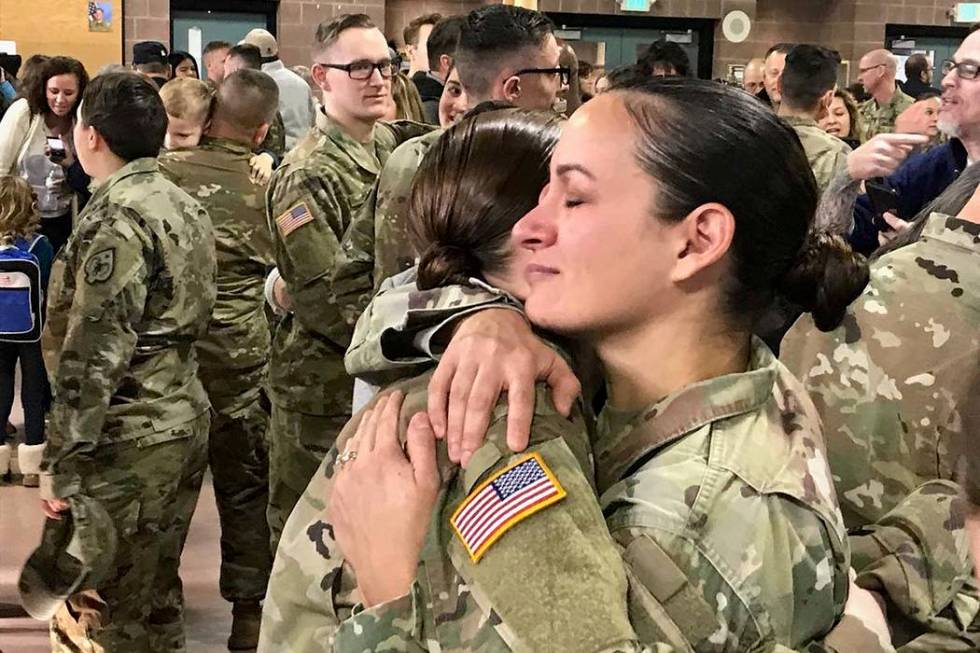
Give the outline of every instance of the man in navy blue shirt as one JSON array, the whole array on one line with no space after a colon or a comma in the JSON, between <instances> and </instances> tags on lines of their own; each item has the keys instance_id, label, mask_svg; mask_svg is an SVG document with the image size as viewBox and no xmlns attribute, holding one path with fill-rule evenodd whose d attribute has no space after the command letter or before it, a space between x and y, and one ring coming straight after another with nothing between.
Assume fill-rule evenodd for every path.
<instances>
[{"instance_id":1,"label":"man in navy blue shirt","mask_svg":"<svg viewBox=\"0 0 980 653\"><path fill-rule=\"evenodd\" d=\"M922 209L945 190L971 162L980 161L980 32L974 32L965 39L951 61L943 64L942 97L938 127L950 138L949 142L912 157L886 178L885 183L899 193L899 205L897 215L885 214L884 219L893 228L881 234L882 239L888 240ZM869 254L879 246L879 229L874 223L872 206L866 194L857 198L854 208L854 222L850 240L856 250Z\"/></svg>"}]
</instances>

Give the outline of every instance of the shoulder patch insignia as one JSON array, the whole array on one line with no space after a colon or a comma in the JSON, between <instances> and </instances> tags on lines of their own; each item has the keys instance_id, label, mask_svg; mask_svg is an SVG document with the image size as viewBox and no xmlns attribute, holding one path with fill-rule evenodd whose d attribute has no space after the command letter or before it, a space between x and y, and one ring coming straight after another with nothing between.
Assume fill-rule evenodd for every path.
<instances>
[{"instance_id":1,"label":"shoulder patch insignia","mask_svg":"<svg viewBox=\"0 0 980 653\"><path fill-rule=\"evenodd\" d=\"M298 228L310 222L314 219L305 201L301 201L276 218L276 223L281 235L285 237Z\"/></svg>"},{"instance_id":2,"label":"shoulder patch insignia","mask_svg":"<svg viewBox=\"0 0 980 653\"><path fill-rule=\"evenodd\" d=\"M113 274L115 262L115 247L102 250L88 257L84 265L85 278L87 283L92 284L96 284L103 283L109 280Z\"/></svg>"},{"instance_id":3,"label":"shoulder patch insignia","mask_svg":"<svg viewBox=\"0 0 980 653\"><path fill-rule=\"evenodd\" d=\"M538 452L523 458L496 473L472 491L464 500L450 519L451 525L474 563L478 562L490 547L513 526L537 512L562 500L567 494Z\"/></svg>"}]
</instances>

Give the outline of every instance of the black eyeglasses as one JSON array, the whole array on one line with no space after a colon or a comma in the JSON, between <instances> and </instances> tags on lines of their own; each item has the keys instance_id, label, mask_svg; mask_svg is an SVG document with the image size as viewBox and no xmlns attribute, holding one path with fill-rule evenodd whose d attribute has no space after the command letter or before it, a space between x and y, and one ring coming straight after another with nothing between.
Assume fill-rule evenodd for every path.
<instances>
[{"instance_id":1,"label":"black eyeglasses","mask_svg":"<svg viewBox=\"0 0 980 653\"><path fill-rule=\"evenodd\" d=\"M561 84L566 86L570 83L571 69L568 67L556 67L552 68L532 68L522 69L515 72L517 76L524 74L540 74L559 75L560 77Z\"/></svg>"},{"instance_id":2,"label":"black eyeglasses","mask_svg":"<svg viewBox=\"0 0 980 653\"><path fill-rule=\"evenodd\" d=\"M954 70L956 71L958 77L968 80L973 80L977 78L980 73L980 63L966 61L958 63L951 60L943 61L942 70L944 76Z\"/></svg>"},{"instance_id":3,"label":"black eyeglasses","mask_svg":"<svg viewBox=\"0 0 980 653\"><path fill-rule=\"evenodd\" d=\"M316 62L323 67L346 71L350 78L357 81L364 81L370 79L375 69L378 71L382 78L389 79L392 77L394 68L392 60L386 60L379 62L373 62L365 60L353 62L349 64L333 64Z\"/></svg>"}]
</instances>

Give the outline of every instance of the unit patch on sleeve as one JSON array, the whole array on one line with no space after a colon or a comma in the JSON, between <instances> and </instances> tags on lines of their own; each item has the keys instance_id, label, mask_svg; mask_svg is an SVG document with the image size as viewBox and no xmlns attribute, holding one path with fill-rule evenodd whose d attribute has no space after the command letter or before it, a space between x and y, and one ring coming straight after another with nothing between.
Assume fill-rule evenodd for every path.
<instances>
[{"instance_id":1,"label":"unit patch on sleeve","mask_svg":"<svg viewBox=\"0 0 980 653\"><path fill-rule=\"evenodd\" d=\"M301 201L275 219L278 228L282 236L286 236L298 228L310 222L314 219L306 203Z\"/></svg>"},{"instance_id":2,"label":"unit patch on sleeve","mask_svg":"<svg viewBox=\"0 0 980 653\"><path fill-rule=\"evenodd\" d=\"M495 474L476 488L467 496L451 518L450 523L475 564L492 545L513 526L537 512L562 500L567 494L538 452L521 459Z\"/></svg>"}]
</instances>

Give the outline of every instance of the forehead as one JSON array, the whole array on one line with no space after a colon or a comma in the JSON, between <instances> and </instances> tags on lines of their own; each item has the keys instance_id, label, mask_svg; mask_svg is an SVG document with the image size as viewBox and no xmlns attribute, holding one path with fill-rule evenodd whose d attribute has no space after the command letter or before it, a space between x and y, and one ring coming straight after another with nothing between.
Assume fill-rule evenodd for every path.
<instances>
[{"instance_id":1,"label":"forehead","mask_svg":"<svg viewBox=\"0 0 980 653\"><path fill-rule=\"evenodd\" d=\"M980 62L980 32L975 32L966 38L956 52L954 56L957 61L969 60L975 62Z\"/></svg>"},{"instance_id":2,"label":"forehead","mask_svg":"<svg viewBox=\"0 0 980 653\"><path fill-rule=\"evenodd\" d=\"M623 129L623 125L633 125L618 93L605 93L585 104L564 123L561 135L552 160L558 165L570 163L586 164L590 171L599 176L599 172L604 169L608 171L635 164L632 153L635 137L632 129Z\"/></svg>"},{"instance_id":3,"label":"forehead","mask_svg":"<svg viewBox=\"0 0 980 653\"><path fill-rule=\"evenodd\" d=\"M387 43L381 31L376 28L350 28L341 33L334 44L327 49L326 54L334 63L346 63L362 59L375 60L381 60L387 58L389 53Z\"/></svg>"},{"instance_id":4,"label":"forehead","mask_svg":"<svg viewBox=\"0 0 980 653\"><path fill-rule=\"evenodd\" d=\"M775 66L779 67L784 66L786 57L786 53L778 52L773 52L767 57L766 62L766 66Z\"/></svg>"},{"instance_id":5,"label":"forehead","mask_svg":"<svg viewBox=\"0 0 980 653\"><path fill-rule=\"evenodd\" d=\"M558 44L557 40L553 34L548 34L545 38L543 45L539 52L538 61L542 67L558 67L561 53L561 49Z\"/></svg>"},{"instance_id":6,"label":"forehead","mask_svg":"<svg viewBox=\"0 0 980 653\"><path fill-rule=\"evenodd\" d=\"M72 88L77 87L78 82L76 76L70 73L65 74L56 75L49 78L47 84L48 87L53 87L64 88L68 87Z\"/></svg>"}]
</instances>

